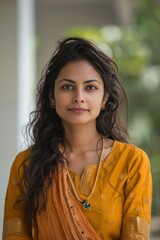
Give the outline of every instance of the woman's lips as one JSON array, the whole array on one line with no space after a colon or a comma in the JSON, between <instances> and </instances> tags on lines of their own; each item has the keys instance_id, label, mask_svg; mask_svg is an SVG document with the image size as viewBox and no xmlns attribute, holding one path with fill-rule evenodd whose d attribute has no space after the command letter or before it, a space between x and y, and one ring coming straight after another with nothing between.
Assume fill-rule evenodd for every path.
<instances>
[{"instance_id":1,"label":"woman's lips","mask_svg":"<svg viewBox=\"0 0 160 240\"><path fill-rule=\"evenodd\" d=\"M69 108L68 110L75 113L82 113L88 111L88 109L80 108Z\"/></svg>"}]
</instances>

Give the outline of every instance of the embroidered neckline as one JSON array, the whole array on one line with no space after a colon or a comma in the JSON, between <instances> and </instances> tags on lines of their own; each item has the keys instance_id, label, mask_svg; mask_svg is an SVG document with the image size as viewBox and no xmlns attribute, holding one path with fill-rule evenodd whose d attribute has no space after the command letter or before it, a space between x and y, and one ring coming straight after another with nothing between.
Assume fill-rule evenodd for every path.
<instances>
[{"instance_id":1,"label":"embroidered neckline","mask_svg":"<svg viewBox=\"0 0 160 240\"><path fill-rule=\"evenodd\" d=\"M69 170L67 166L67 175L72 187L74 194L77 199L82 205L85 210L89 210L91 208L91 204L90 204L89 200L93 194L94 191L97 184L98 179L99 177L102 161L103 154L104 148L104 139L102 136L101 140L102 138L102 146L101 153L99 159L97 170L94 183L93 184L90 194L85 199L81 199L78 194L75 187L71 176Z\"/></svg>"}]
</instances>

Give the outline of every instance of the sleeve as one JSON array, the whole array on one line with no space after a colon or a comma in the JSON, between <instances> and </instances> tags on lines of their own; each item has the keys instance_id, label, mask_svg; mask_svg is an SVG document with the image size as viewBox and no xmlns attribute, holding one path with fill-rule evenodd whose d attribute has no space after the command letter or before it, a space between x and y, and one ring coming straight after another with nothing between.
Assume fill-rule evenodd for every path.
<instances>
[{"instance_id":1,"label":"sleeve","mask_svg":"<svg viewBox=\"0 0 160 240\"><path fill-rule=\"evenodd\" d=\"M149 159L146 154L141 150L139 150L138 154L135 154L130 162L128 172L128 179L125 188L125 200L123 212L122 235L121 240L149 240L150 224L151 213L152 191L152 182Z\"/></svg>"},{"instance_id":2,"label":"sleeve","mask_svg":"<svg viewBox=\"0 0 160 240\"><path fill-rule=\"evenodd\" d=\"M31 240L32 238L32 231L31 226L28 226L25 220L25 214L23 210L23 208L16 208L14 205L17 199L21 193L20 190L19 186L20 180L19 171L19 167L21 163L25 157L22 153L16 156L16 158L12 165L7 189L5 201L4 219L3 228L3 240Z\"/></svg>"}]
</instances>

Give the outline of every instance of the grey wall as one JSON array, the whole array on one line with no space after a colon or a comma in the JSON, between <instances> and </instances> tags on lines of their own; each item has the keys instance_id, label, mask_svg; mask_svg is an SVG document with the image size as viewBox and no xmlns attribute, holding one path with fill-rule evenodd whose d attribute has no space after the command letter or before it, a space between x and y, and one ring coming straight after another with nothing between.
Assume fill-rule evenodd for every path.
<instances>
[{"instance_id":1,"label":"grey wall","mask_svg":"<svg viewBox=\"0 0 160 240\"><path fill-rule=\"evenodd\" d=\"M2 220L3 214L4 196L8 179L9 171L11 164L16 153L16 113L17 109L16 96L17 92L16 59L16 5L14 0L7 1L1 0L0 5L0 235L1 233Z\"/></svg>"}]
</instances>

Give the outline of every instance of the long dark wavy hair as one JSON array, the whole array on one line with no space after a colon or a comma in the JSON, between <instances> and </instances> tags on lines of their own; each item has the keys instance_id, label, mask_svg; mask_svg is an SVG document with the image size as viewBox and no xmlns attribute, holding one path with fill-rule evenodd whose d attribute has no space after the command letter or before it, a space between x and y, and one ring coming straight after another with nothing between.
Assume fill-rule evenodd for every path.
<instances>
[{"instance_id":1,"label":"long dark wavy hair","mask_svg":"<svg viewBox=\"0 0 160 240\"><path fill-rule=\"evenodd\" d=\"M24 172L21 182L21 187L22 193L20 197L17 201L18 204L23 201L24 205L23 204L28 219L33 220L37 212L41 212L45 209L47 198L47 189L52 182L52 174L56 168L58 163L62 162L62 155L59 149L59 145L63 144L64 134L64 129L61 123L61 120L55 109L51 108L50 103L50 98L53 93L55 83L60 71L67 63L79 60L87 60L95 69L100 75L104 82L104 92L109 94L109 97L105 105L105 107L100 113L96 120L96 127L98 132L105 137L106 136L113 140L117 140L122 142L126 142L128 137L126 124L123 124L120 120L121 111L120 110L122 105L125 105L127 110L127 99L126 94L117 76L117 67L114 61L88 40L80 38L70 37L72 38L67 38L58 42L58 46L46 67L38 84L37 98L36 103L36 110L30 113L30 120L26 128L26 133L32 140L28 157L24 161L21 166ZM39 196L41 196L41 201L39 201Z\"/></svg>"}]
</instances>

